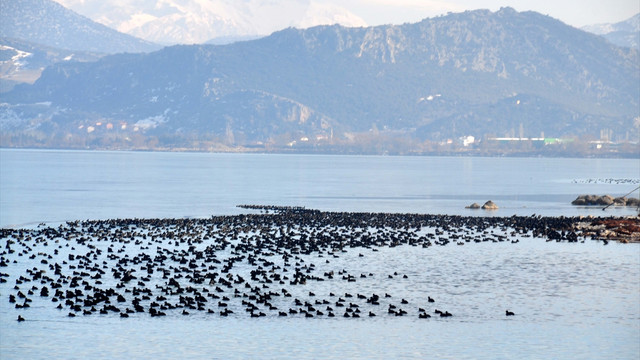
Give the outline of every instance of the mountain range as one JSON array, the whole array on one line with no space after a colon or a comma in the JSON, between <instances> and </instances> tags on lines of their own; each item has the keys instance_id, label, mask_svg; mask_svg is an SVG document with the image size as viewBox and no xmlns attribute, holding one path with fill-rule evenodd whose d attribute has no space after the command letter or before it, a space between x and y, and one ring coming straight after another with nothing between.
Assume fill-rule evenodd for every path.
<instances>
[{"instance_id":1,"label":"mountain range","mask_svg":"<svg viewBox=\"0 0 640 360\"><path fill-rule=\"evenodd\" d=\"M94 62L61 62L47 68L33 85L21 85L1 97L0 122L4 144L17 144L19 139L71 147L194 147L201 143L246 146L357 143L372 138L409 142L438 141L470 135L480 138L494 136L561 137L602 137L637 140L639 125L640 74L638 49L617 47L601 37L563 24L558 20L533 12L518 12L508 7L495 12L481 10L452 14L411 24L353 28L336 25L278 31L267 37L224 45L178 45L150 53L109 55Z\"/></svg>"},{"instance_id":2,"label":"mountain range","mask_svg":"<svg viewBox=\"0 0 640 360\"><path fill-rule=\"evenodd\" d=\"M152 42L167 45L180 44L207 43L223 44L236 40L262 37L287 27L306 28L314 26L338 24L349 27L363 27L368 26L363 19L342 7L323 1L303 0L164 0L160 2L151 0L124 1L120 0L55 0L60 4L99 23L127 34ZM600 35L617 45L627 47L638 47L640 43L640 14L621 22L583 26L582 30Z\"/></svg>"}]
</instances>

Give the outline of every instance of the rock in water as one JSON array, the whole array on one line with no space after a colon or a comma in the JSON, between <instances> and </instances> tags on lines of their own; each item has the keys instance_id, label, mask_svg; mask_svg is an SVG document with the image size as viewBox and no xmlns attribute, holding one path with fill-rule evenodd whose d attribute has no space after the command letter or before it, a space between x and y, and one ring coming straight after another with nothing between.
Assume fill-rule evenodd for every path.
<instances>
[{"instance_id":1,"label":"rock in water","mask_svg":"<svg viewBox=\"0 0 640 360\"><path fill-rule=\"evenodd\" d=\"M490 200L489 199L482 207L482 209L489 210L494 210L498 209L498 207L495 203Z\"/></svg>"},{"instance_id":2,"label":"rock in water","mask_svg":"<svg viewBox=\"0 0 640 360\"><path fill-rule=\"evenodd\" d=\"M580 195L574 200L573 200L571 204L574 205L579 206L586 205L588 204L587 199L587 195Z\"/></svg>"},{"instance_id":3,"label":"rock in water","mask_svg":"<svg viewBox=\"0 0 640 360\"><path fill-rule=\"evenodd\" d=\"M611 205L620 206L637 206L639 201L639 200L635 198L631 198L621 197L615 198L610 195L605 195L601 196L595 195L579 195L576 199L571 202L572 205L581 206L607 206Z\"/></svg>"},{"instance_id":4,"label":"rock in water","mask_svg":"<svg viewBox=\"0 0 640 360\"><path fill-rule=\"evenodd\" d=\"M611 196L609 195L600 196L596 203L598 205L609 205L613 204L614 200L615 199Z\"/></svg>"}]
</instances>

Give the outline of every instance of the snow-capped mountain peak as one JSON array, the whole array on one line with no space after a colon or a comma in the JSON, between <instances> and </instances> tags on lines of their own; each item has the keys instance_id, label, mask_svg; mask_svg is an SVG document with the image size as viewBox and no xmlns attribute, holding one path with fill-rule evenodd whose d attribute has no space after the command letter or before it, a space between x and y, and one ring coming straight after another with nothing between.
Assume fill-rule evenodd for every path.
<instances>
[{"instance_id":1,"label":"snow-capped mountain peak","mask_svg":"<svg viewBox=\"0 0 640 360\"><path fill-rule=\"evenodd\" d=\"M162 0L158 1L142 0L55 0L63 5L98 22L125 33L153 42L165 44L188 43L202 43L214 38L265 35L290 26L302 28L319 25L340 24L346 26L366 26L365 21L340 6L308 0Z\"/></svg>"}]
</instances>

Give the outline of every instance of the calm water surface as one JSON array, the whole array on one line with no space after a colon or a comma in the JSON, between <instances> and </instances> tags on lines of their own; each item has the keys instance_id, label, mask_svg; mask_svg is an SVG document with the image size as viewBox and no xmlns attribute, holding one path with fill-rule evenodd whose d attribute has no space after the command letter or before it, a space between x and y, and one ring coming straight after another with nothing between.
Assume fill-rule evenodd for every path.
<instances>
[{"instance_id":1,"label":"calm water surface","mask_svg":"<svg viewBox=\"0 0 640 360\"><path fill-rule=\"evenodd\" d=\"M337 318L248 318L244 316L212 317L200 313L185 317L177 315L164 318L97 316L67 318L48 302L35 299L30 310L15 309L6 299L18 276L36 264L13 253L8 267L0 268L0 272L10 274L9 281L0 285L0 359L174 358L381 359L512 359L638 359L640 355L640 245L591 242L574 244L558 243L531 238L519 238L519 243L485 243L423 248L404 246L379 250L353 249L327 264L315 254L305 259L318 265L318 272L347 268L350 273L373 273L377 275L358 281L355 293L389 292L415 303L429 294L437 299L437 304L456 315L451 318L419 319L415 316L350 319ZM634 160L394 157L204 154L0 150L0 223L2 227L34 226L41 221L52 225L65 220L137 217L202 217L243 212L237 204L299 205L322 210L407 212L488 215L463 208L472 202L495 201L501 207L491 215L603 215L602 209L572 207L568 203L582 193L624 195L638 184L608 182L604 179L639 179L640 163ZM312 290L318 294L346 290L344 281L307 284L293 289L300 295ZM391 283L378 280L394 271L409 277ZM633 216L635 209L611 208L605 214ZM505 308L517 312L515 317L504 317ZM28 319L22 323L15 321L19 313Z\"/></svg>"},{"instance_id":2,"label":"calm water surface","mask_svg":"<svg viewBox=\"0 0 640 360\"><path fill-rule=\"evenodd\" d=\"M321 210L414 213L457 214L466 215L487 213L463 209L470 203L494 200L501 208L491 214L501 216L541 214L546 215L602 215L601 208L576 208L569 203L580 194L625 195L639 184L605 182L606 179L640 179L640 161L631 159L580 159L345 156L179 153L0 150L0 226L5 227L32 223L84 219L172 217L205 217L215 214L234 214L238 204L297 205ZM633 215L636 209L610 207L606 214L619 215Z\"/></svg>"}]
</instances>

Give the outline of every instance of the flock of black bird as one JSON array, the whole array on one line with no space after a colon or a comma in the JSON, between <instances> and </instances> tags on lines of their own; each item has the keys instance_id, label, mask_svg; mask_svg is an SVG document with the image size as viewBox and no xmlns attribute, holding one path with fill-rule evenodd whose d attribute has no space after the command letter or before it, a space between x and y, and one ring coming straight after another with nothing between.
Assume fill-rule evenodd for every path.
<instances>
[{"instance_id":1,"label":"flock of black bird","mask_svg":"<svg viewBox=\"0 0 640 360\"><path fill-rule=\"evenodd\" d=\"M518 242L519 237L536 237L559 241L578 241L580 236L570 230L576 218L530 216L494 217L470 217L443 215L325 212L295 207L243 205L262 213L194 219L125 219L67 222L56 227L43 224L31 229L0 229L0 281L8 294L0 294L19 310L18 321L28 320L28 309L34 306L54 306L64 316L148 316L155 317L199 314L203 316L298 317L334 317L353 318L383 316L414 316L421 319L454 316L426 293L423 299L409 301L381 290L376 293L359 293L357 282L375 276L380 282L380 289L388 289L384 282L407 278L406 274L351 273L342 267L322 272L315 259L326 269L331 268L332 262L348 252L378 251L386 247L411 246L424 248L474 242ZM332 284L342 292L331 291ZM515 315L507 309L506 316Z\"/></svg>"},{"instance_id":2,"label":"flock of black bird","mask_svg":"<svg viewBox=\"0 0 640 360\"><path fill-rule=\"evenodd\" d=\"M626 184L635 185L640 184L640 179L636 178L591 178L587 179L575 179L572 181L573 183L588 184L613 184L622 185Z\"/></svg>"}]
</instances>

